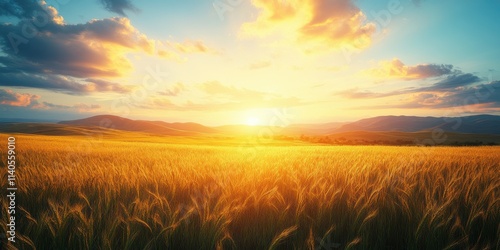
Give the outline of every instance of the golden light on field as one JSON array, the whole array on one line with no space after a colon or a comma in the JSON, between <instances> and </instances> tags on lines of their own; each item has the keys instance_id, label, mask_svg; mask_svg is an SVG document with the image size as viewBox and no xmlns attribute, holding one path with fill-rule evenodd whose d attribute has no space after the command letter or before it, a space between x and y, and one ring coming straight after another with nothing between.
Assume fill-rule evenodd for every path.
<instances>
[{"instance_id":1,"label":"golden light on field","mask_svg":"<svg viewBox=\"0 0 500 250\"><path fill-rule=\"evenodd\" d=\"M317 249L321 242L329 241L347 249L386 249L389 244L397 249L449 249L452 245L459 249L498 249L499 200L497 191L500 183L498 147L397 147L375 146L324 146L292 143L253 147L232 139L216 140L212 138L184 139L177 137L150 137L114 132L91 145L95 150L84 151L71 147L75 141L84 141L84 136L17 136L16 140L22 141L16 153L23 157L23 167L19 176L23 186L17 193L22 202L21 215L16 223L20 238L19 249L35 249L31 245L47 247L43 249L143 249L145 245L155 249ZM0 223L7 224L7 216L1 216ZM4 208L9 207L5 198L0 203ZM6 141L5 135L0 135L0 141ZM394 231L401 237L393 237Z\"/></svg>"},{"instance_id":2,"label":"golden light on field","mask_svg":"<svg viewBox=\"0 0 500 250\"><path fill-rule=\"evenodd\" d=\"M500 250L500 170L500 52L495 34L500 34L500 25L496 25L500 1L447 1L267 0L229 0L189 1L152 1L118 0L80 1L0 0L0 35L0 60L0 123L0 189L7 192L0 201L0 249L270 249L496 249Z\"/></svg>"}]
</instances>

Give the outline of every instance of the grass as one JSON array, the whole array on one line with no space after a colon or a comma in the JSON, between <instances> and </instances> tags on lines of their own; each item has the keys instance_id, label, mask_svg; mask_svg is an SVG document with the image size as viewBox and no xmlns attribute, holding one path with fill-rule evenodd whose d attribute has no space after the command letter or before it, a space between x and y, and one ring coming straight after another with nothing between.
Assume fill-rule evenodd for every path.
<instances>
[{"instance_id":1,"label":"grass","mask_svg":"<svg viewBox=\"0 0 500 250\"><path fill-rule=\"evenodd\" d=\"M166 138L119 139L17 135L18 190L17 197L17 249L139 249L468 249L500 249L500 147L418 147L286 145L247 146L239 147L233 142L210 145L209 139L196 145L170 141ZM6 200L2 199L1 224L7 224ZM6 168L2 168L2 190L6 190ZM0 135L3 147L7 135ZM2 154L2 164L7 161ZM0 233L6 233L3 225Z\"/></svg>"}]
</instances>

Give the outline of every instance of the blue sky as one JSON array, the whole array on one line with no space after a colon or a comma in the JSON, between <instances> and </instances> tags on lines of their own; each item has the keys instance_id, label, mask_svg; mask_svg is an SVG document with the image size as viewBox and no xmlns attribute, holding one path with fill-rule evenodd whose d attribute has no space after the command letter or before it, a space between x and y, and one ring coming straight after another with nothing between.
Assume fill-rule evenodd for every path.
<instances>
[{"instance_id":1,"label":"blue sky","mask_svg":"<svg viewBox=\"0 0 500 250\"><path fill-rule=\"evenodd\" d=\"M102 114L113 114L134 118L173 121L192 121L210 125L241 123L251 120L266 124L266 117L276 109L287 109L293 114L295 123L307 123L354 120L377 115L442 115L499 114L500 106L498 74L500 27L497 23L500 1L405 1L329 0L286 1L242 0L237 5L224 0L210 1L51 0L46 2L1 1L0 17L0 118L33 118L63 120ZM33 36L26 37L26 24L33 24L35 11L46 13L47 23L37 26ZM13 34L18 35L16 44L12 44ZM216 8L227 8L219 13Z\"/></svg>"}]
</instances>

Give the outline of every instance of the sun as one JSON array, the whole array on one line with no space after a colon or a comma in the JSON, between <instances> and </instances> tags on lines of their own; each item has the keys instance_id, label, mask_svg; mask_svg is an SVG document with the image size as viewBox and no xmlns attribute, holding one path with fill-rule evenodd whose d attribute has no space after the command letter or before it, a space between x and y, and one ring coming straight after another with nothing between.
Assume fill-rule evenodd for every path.
<instances>
[{"instance_id":1,"label":"sun","mask_svg":"<svg viewBox=\"0 0 500 250\"><path fill-rule=\"evenodd\" d=\"M256 117L252 116L253 117L248 117L246 121L246 125L251 126L255 126L259 125L260 121L260 119Z\"/></svg>"}]
</instances>

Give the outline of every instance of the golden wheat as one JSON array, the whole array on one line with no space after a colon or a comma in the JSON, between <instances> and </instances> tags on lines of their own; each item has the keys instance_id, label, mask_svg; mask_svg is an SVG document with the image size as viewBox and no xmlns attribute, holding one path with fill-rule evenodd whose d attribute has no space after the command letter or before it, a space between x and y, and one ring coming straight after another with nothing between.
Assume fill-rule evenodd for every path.
<instances>
[{"instance_id":1,"label":"golden wheat","mask_svg":"<svg viewBox=\"0 0 500 250\"><path fill-rule=\"evenodd\" d=\"M395 147L373 146L323 146L307 145L238 147L234 143L211 145L209 140L195 145L182 144L167 138L117 139L73 137L27 136L18 135L17 139L18 169L18 242L14 245L21 249L156 249L443 249L495 249L500 247L500 147ZM4 226L7 222L5 210L7 203L2 199L3 210L1 222ZM0 139L7 141L3 134Z\"/></svg>"}]
</instances>

